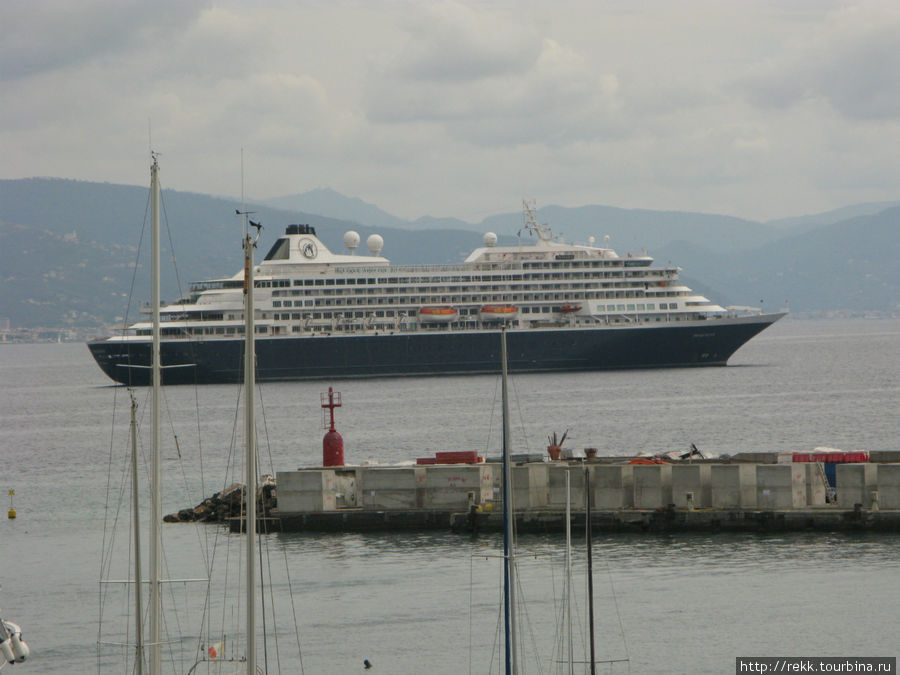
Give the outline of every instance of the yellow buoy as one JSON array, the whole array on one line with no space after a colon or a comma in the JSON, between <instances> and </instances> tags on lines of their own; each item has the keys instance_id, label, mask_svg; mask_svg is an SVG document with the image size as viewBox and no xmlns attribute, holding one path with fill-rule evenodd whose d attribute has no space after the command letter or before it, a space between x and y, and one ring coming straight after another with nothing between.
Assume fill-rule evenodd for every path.
<instances>
[{"instance_id":1,"label":"yellow buoy","mask_svg":"<svg viewBox=\"0 0 900 675\"><path fill-rule=\"evenodd\" d=\"M14 489L9 489L10 503L10 507L8 513L8 519L15 519L17 514L13 506L13 497L15 493Z\"/></svg>"}]
</instances>

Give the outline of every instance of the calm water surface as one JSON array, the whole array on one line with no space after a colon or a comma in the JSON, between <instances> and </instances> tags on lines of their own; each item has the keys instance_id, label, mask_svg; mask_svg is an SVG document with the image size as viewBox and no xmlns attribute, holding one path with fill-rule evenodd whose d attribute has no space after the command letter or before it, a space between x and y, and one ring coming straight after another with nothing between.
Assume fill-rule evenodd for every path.
<instances>
[{"instance_id":1,"label":"calm water surface","mask_svg":"<svg viewBox=\"0 0 900 675\"><path fill-rule=\"evenodd\" d=\"M599 672L666 673L733 673L736 655L897 656L900 585L900 536L800 535L785 536L599 536L595 541L598 653L603 658L631 660ZM606 455L686 449L691 442L707 452L808 450L820 444L845 449L900 449L900 321L784 321L741 348L728 367L513 377L513 440L517 451L542 452L548 434L570 429L571 447L597 447ZM127 392L108 383L83 344L0 346L0 490L15 489L16 520L0 520L0 604L4 616L24 626L33 661L14 669L37 673L123 672L114 648L97 655L100 563L109 475L116 493L127 446ZM372 660L376 673L498 673L499 539L440 535L281 535L267 538L272 561L291 573L272 571L278 604L298 614L303 673L361 673L363 657ZM499 381L495 376L337 381L345 403L337 414L348 463L408 461L441 450L475 449L495 455L499 450ZM197 502L225 485L235 436L236 386L167 388L163 440L167 479L163 510L169 512ZM320 463L322 434L319 396L329 382L300 382L262 386L261 465L268 471ZM555 672L554 638L562 580L562 537L523 538L522 591L529 601L525 626L528 672ZM172 577L203 577L203 563L194 552L228 536L215 527L167 526L164 530L169 571ZM202 592L189 585L176 587L175 603L192 604ZM166 625L169 635L198 635L190 619ZM300 672L300 661L287 657L281 672ZM576 550L576 577L583 573L584 553ZM107 611L103 624L128 621ZM147 392L137 391L142 412ZM295 605L287 603L289 582Z\"/></svg>"}]
</instances>

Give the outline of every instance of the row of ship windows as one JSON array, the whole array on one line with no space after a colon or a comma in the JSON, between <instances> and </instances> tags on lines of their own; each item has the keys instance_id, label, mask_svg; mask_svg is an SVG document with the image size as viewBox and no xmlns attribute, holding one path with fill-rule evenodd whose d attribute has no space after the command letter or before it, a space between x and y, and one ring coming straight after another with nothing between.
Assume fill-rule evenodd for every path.
<instances>
[{"instance_id":1,"label":"row of ship windows","mask_svg":"<svg viewBox=\"0 0 900 675\"><path fill-rule=\"evenodd\" d=\"M169 337L183 337L187 335L232 335L236 336L244 334L244 326L217 326L213 327L193 327L185 329L179 328L164 328L161 332L162 336ZM670 320L667 315L657 315L646 315L641 318L643 322ZM275 314L275 320L300 320L300 314ZM255 333L262 335L269 334L271 327L258 324L255 328ZM341 325L334 327L312 326L312 331L343 330ZM606 318L613 323L621 323L626 322L618 316ZM691 316L679 316L675 315L672 320L690 320ZM315 319L322 318L328 319L330 313L326 313L321 317L316 313L311 317ZM304 329L298 325L293 325L292 332L300 332ZM144 330L138 330L137 335L150 335L150 331ZM387 312L387 318L394 318L394 312ZM378 317L382 318L382 312L378 312ZM358 315L354 318L366 318ZM272 331L277 332L277 326ZM459 325L457 321L452 325Z\"/></svg>"},{"instance_id":2,"label":"row of ship windows","mask_svg":"<svg viewBox=\"0 0 900 675\"><path fill-rule=\"evenodd\" d=\"M388 295L405 294L416 292L423 294L446 293L460 293L477 291L486 292L506 291L511 292L534 291L564 289L580 290L601 289L636 289L650 290L650 284L646 283L622 282L591 282L587 283L551 284L525 284L502 286L498 284L477 286L471 285L407 287L383 287L368 289L347 288L343 289L273 291L273 297L302 296L343 296L366 295ZM666 286L653 284L653 288L662 288Z\"/></svg>"},{"instance_id":3,"label":"row of ship windows","mask_svg":"<svg viewBox=\"0 0 900 675\"><path fill-rule=\"evenodd\" d=\"M464 284L483 283L495 284L500 282L517 281L541 281L549 279L565 280L611 278L629 278L642 279L653 277L661 279L674 277L675 270L655 270L651 272L642 271L638 272L629 271L625 272L581 273L570 272L547 274L502 274L442 277L440 274L428 277L397 277L339 278L293 279L293 286L358 286L375 285L382 286L390 284L405 286L413 284L458 283ZM290 279L280 279L272 281L256 280L256 287L287 287L291 285Z\"/></svg>"},{"instance_id":4,"label":"row of ship windows","mask_svg":"<svg viewBox=\"0 0 900 675\"><path fill-rule=\"evenodd\" d=\"M526 294L522 295L504 294L456 296L431 296L396 298L382 298L337 300L330 302L323 300L273 300L272 304L274 308L289 307L315 307L325 305L343 306L366 305L398 305L459 304L473 302L510 302L531 301L563 301L574 299L571 293L545 293L543 294ZM602 300L622 298L636 295L632 293L627 293L621 292L604 292L586 293L580 296L574 296L578 299L591 299ZM667 292L654 297L672 296L671 297L686 295L682 292ZM634 305L629 305L629 309L634 309Z\"/></svg>"},{"instance_id":5,"label":"row of ship windows","mask_svg":"<svg viewBox=\"0 0 900 675\"><path fill-rule=\"evenodd\" d=\"M291 279L257 279L253 285L257 288L321 287L340 286L358 287L371 285L378 286L382 291L387 283L401 286L393 291L398 292L410 284L427 284L432 286L436 283L453 283L469 285L476 283L486 283L494 285L502 282L519 281L531 281L544 282L548 280L592 280L606 278L623 278L656 281L675 278L676 270L657 270L645 271L622 271L593 273L577 272L569 272L546 274L506 274L455 276L443 278L438 274L428 277L317 278ZM243 280L214 281L195 282L190 285L192 293L210 290L243 288Z\"/></svg>"},{"instance_id":6,"label":"row of ship windows","mask_svg":"<svg viewBox=\"0 0 900 675\"><path fill-rule=\"evenodd\" d=\"M416 316L414 311L407 312L390 310L377 310L373 312L356 311L340 312L284 313L274 313L274 320L298 320L306 318L319 319L346 318L365 318L371 315L378 318L391 317ZM656 304L637 304L621 304L598 306L598 311L615 312L638 311L656 311ZM555 308L546 307L523 307L521 311L525 314L551 313L556 312ZM479 313L478 309L471 309L463 308L458 311L460 316L473 316ZM659 310L677 310L677 303L660 303Z\"/></svg>"}]
</instances>

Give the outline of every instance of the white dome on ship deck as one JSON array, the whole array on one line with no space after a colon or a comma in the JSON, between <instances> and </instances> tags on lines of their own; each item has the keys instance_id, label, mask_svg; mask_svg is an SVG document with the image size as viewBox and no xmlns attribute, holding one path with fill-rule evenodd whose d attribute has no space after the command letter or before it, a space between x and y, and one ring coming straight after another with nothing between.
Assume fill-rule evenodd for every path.
<instances>
[{"instance_id":1,"label":"white dome on ship deck","mask_svg":"<svg viewBox=\"0 0 900 675\"><path fill-rule=\"evenodd\" d=\"M373 234L368 237L367 242L367 246L369 250L372 254L377 256L382 249L384 244L384 240L381 236L377 234Z\"/></svg>"},{"instance_id":2,"label":"white dome on ship deck","mask_svg":"<svg viewBox=\"0 0 900 675\"><path fill-rule=\"evenodd\" d=\"M351 230L346 232L343 236L343 242L346 248L353 252L358 246L360 242L360 235L355 231Z\"/></svg>"},{"instance_id":3,"label":"white dome on ship deck","mask_svg":"<svg viewBox=\"0 0 900 675\"><path fill-rule=\"evenodd\" d=\"M484 245L488 247L493 247L497 245L498 239L497 235L493 232L488 232L484 234L483 241Z\"/></svg>"}]
</instances>

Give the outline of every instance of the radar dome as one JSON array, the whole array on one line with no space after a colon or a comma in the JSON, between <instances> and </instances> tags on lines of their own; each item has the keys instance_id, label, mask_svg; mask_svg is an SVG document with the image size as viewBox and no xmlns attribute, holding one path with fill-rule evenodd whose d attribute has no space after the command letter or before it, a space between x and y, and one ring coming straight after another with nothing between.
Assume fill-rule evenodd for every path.
<instances>
[{"instance_id":1,"label":"radar dome","mask_svg":"<svg viewBox=\"0 0 900 675\"><path fill-rule=\"evenodd\" d=\"M484 245L488 247L495 247L498 241L498 238L496 234L492 232L486 232L483 238Z\"/></svg>"},{"instance_id":2,"label":"radar dome","mask_svg":"<svg viewBox=\"0 0 900 675\"><path fill-rule=\"evenodd\" d=\"M346 232L343 236L343 242L346 248L353 252L358 246L360 242L360 235L355 231L350 230Z\"/></svg>"},{"instance_id":3,"label":"radar dome","mask_svg":"<svg viewBox=\"0 0 900 675\"><path fill-rule=\"evenodd\" d=\"M377 234L373 234L368 237L367 242L367 246L372 255L378 255L382 249L384 244L384 240L381 236Z\"/></svg>"}]
</instances>

